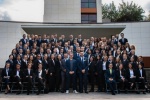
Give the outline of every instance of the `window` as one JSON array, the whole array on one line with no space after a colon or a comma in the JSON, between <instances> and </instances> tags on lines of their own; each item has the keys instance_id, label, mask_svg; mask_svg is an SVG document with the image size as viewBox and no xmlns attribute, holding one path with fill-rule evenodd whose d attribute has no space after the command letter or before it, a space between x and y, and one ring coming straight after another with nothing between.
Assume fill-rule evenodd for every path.
<instances>
[{"instance_id":1,"label":"window","mask_svg":"<svg viewBox=\"0 0 150 100\"><path fill-rule=\"evenodd\" d=\"M95 14L82 14L81 17L81 23L97 23L97 15Z\"/></svg>"},{"instance_id":2,"label":"window","mask_svg":"<svg viewBox=\"0 0 150 100\"><path fill-rule=\"evenodd\" d=\"M81 8L96 8L96 0L81 0Z\"/></svg>"}]
</instances>

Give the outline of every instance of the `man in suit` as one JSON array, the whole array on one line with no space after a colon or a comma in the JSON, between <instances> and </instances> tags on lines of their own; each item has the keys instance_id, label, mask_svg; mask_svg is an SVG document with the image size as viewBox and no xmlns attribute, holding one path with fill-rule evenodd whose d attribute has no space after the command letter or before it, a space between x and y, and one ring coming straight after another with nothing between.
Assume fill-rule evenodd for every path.
<instances>
[{"instance_id":1,"label":"man in suit","mask_svg":"<svg viewBox=\"0 0 150 100\"><path fill-rule=\"evenodd\" d=\"M25 69L27 69L27 63L28 65L27 58L28 60L27 55L24 55L21 65L22 65L21 68L24 72Z\"/></svg>"},{"instance_id":2,"label":"man in suit","mask_svg":"<svg viewBox=\"0 0 150 100\"><path fill-rule=\"evenodd\" d=\"M76 90L77 86L76 85L76 76L77 64L76 60L73 59L73 53L70 53L70 57L66 62L66 91L67 95L69 92L70 82L72 82L73 86L73 91L74 93L78 93Z\"/></svg>"},{"instance_id":3,"label":"man in suit","mask_svg":"<svg viewBox=\"0 0 150 100\"><path fill-rule=\"evenodd\" d=\"M10 63L6 63L5 66L5 67L2 71L1 75L3 83L4 81L5 83L5 90L6 88L5 93L6 95L10 90L10 88L9 83L11 78L12 72L12 70L10 68Z\"/></svg>"},{"instance_id":4,"label":"man in suit","mask_svg":"<svg viewBox=\"0 0 150 100\"><path fill-rule=\"evenodd\" d=\"M142 68L142 64L140 64L138 65L137 74L137 81L142 83L141 84L140 83L141 89L145 90L143 92L143 94L146 94L145 89L145 81L147 81L146 78L146 73L144 69Z\"/></svg>"},{"instance_id":5,"label":"man in suit","mask_svg":"<svg viewBox=\"0 0 150 100\"><path fill-rule=\"evenodd\" d=\"M16 64L20 64L22 69L22 64L21 57L18 53L17 58L14 62L14 67L12 68L15 68Z\"/></svg>"},{"instance_id":6,"label":"man in suit","mask_svg":"<svg viewBox=\"0 0 150 100\"><path fill-rule=\"evenodd\" d=\"M69 49L69 47L68 42L65 42L64 51L64 53L67 53Z\"/></svg>"},{"instance_id":7,"label":"man in suit","mask_svg":"<svg viewBox=\"0 0 150 100\"><path fill-rule=\"evenodd\" d=\"M122 62L124 69L128 70L126 69L128 69L129 60L128 62L127 55L125 54L123 54L123 58Z\"/></svg>"},{"instance_id":8,"label":"man in suit","mask_svg":"<svg viewBox=\"0 0 150 100\"><path fill-rule=\"evenodd\" d=\"M109 69L106 70L106 74L105 78L106 76L106 81L112 93L112 95L115 95L116 86L115 75L115 70L113 70L113 64L110 63L109 65Z\"/></svg>"},{"instance_id":9,"label":"man in suit","mask_svg":"<svg viewBox=\"0 0 150 100\"><path fill-rule=\"evenodd\" d=\"M39 48L42 42L42 40L41 35L38 35L37 44L37 45Z\"/></svg>"},{"instance_id":10,"label":"man in suit","mask_svg":"<svg viewBox=\"0 0 150 100\"><path fill-rule=\"evenodd\" d=\"M125 43L128 42L128 39L124 38L124 33L119 34L121 35L121 39L118 41L123 45L127 44Z\"/></svg>"},{"instance_id":11,"label":"man in suit","mask_svg":"<svg viewBox=\"0 0 150 100\"><path fill-rule=\"evenodd\" d=\"M74 57L73 55L74 58L73 59L77 60L80 56L80 47L77 47L76 50L76 52L74 52Z\"/></svg>"},{"instance_id":12,"label":"man in suit","mask_svg":"<svg viewBox=\"0 0 150 100\"><path fill-rule=\"evenodd\" d=\"M73 35L70 35L69 37L70 45L73 45L74 44L74 40Z\"/></svg>"},{"instance_id":13,"label":"man in suit","mask_svg":"<svg viewBox=\"0 0 150 100\"><path fill-rule=\"evenodd\" d=\"M60 76L61 70L61 63L62 65L61 60L61 55L59 54L56 61L55 72L55 76L56 82L55 80L56 84L56 92L59 92L60 90L60 78L61 74Z\"/></svg>"},{"instance_id":14,"label":"man in suit","mask_svg":"<svg viewBox=\"0 0 150 100\"><path fill-rule=\"evenodd\" d=\"M65 41L66 43L65 36L66 35L61 35L61 41L60 39L61 43L61 46L64 47Z\"/></svg>"},{"instance_id":15,"label":"man in suit","mask_svg":"<svg viewBox=\"0 0 150 100\"><path fill-rule=\"evenodd\" d=\"M49 76L49 92L54 92L55 90L55 72L56 62L54 58L55 58L55 55L53 54L52 53L51 58L48 62L48 66L49 68L48 72Z\"/></svg>"},{"instance_id":16,"label":"man in suit","mask_svg":"<svg viewBox=\"0 0 150 100\"><path fill-rule=\"evenodd\" d=\"M40 62L38 65L38 69L36 71L36 80L38 83L38 90L37 95L39 95L41 91L42 86L45 90L44 82L45 80L45 70L43 70L42 65Z\"/></svg>"},{"instance_id":17,"label":"man in suit","mask_svg":"<svg viewBox=\"0 0 150 100\"><path fill-rule=\"evenodd\" d=\"M81 34L79 35L78 36L77 42L78 42L81 47L82 45L82 40L83 42Z\"/></svg>"},{"instance_id":18,"label":"man in suit","mask_svg":"<svg viewBox=\"0 0 150 100\"><path fill-rule=\"evenodd\" d=\"M113 56L109 56L108 60L106 64L106 65L107 70L109 68L109 64L113 64L113 69L116 69L116 65L114 61L113 60Z\"/></svg>"},{"instance_id":19,"label":"man in suit","mask_svg":"<svg viewBox=\"0 0 150 100\"><path fill-rule=\"evenodd\" d=\"M13 55L9 55L9 58L6 62L6 63L10 63L10 69L14 70L16 68L14 68Z\"/></svg>"},{"instance_id":20,"label":"man in suit","mask_svg":"<svg viewBox=\"0 0 150 100\"><path fill-rule=\"evenodd\" d=\"M80 52L80 58L77 59L78 63L79 77L79 92L82 93L83 93L83 87L84 85L84 89L85 93L88 93L87 89L87 85L88 79L87 81L88 69L88 61L86 57L84 57L84 53L82 52Z\"/></svg>"},{"instance_id":21,"label":"man in suit","mask_svg":"<svg viewBox=\"0 0 150 100\"><path fill-rule=\"evenodd\" d=\"M122 89L122 87L125 91L125 93L128 93L128 89L127 91L128 87L128 82L126 74L126 70L123 68L123 64L122 63L119 65L119 69L116 70L116 79L118 83L119 81L119 90ZM117 91L119 92L121 91Z\"/></svg>"},{"instance_id":22,"label":"man in suit","mask_svg":"<svg viewBox=\"0 0 150 100\"><path fill-rule=\"evenodd\" d=\"M27 67L28 68L24 70L25 81L27 82L27 95L31 94L30 93L31 87L32 89L33 81L33 70L31 69L32 65L32 63L28 63Z\"/></svg>"},{"instance_id":23,"label":"man in suit","mask_svg":"<svg viewBox=\"0 0 150 100\"><path fill-rule=\"evenodd\" d=\"M28 42L26 38L26 34L23 34L23 38L20 40L22 43L22 48L24 45L25 44Z\"/></svg>"},{"instance_id":24,"label":"man in suit","mask_svg":"<svg viewBox=\"0 0 150 100\"><path fill-rule=\"evenodd\" d=\"M16 70L14 70L13 74L13 78L17 85L17 88L20 90L16 93L19 94L21 93L22 85L22 81L24 74L23 76L23 72L20 68L20 65L18 63L16 66Z\"/></svg>"},{"instance_id":25,"label":"man in suit","mask_svg":"<svg viewBox=\"0 0 150 100\"><path fill-rule=\"evenodd\" d=\"M37 54L37 58L34 60L33 65L33 71L35 72L38 68L38 64L41 63L42 63L41 56L40 54Z\"/></svg>"},{"instance_id":26,"label":"man in suit","mask_svg":"<svg viewBox=\"0 0 150 100\"><path fill-rule=\"evenodd\" d=\"M63 94L65 90L65 86L66 74L66 62L68 59L68 54L66 52L64 55L64 59L61 60L61 91Z\"/></svg>"}]
</instances>

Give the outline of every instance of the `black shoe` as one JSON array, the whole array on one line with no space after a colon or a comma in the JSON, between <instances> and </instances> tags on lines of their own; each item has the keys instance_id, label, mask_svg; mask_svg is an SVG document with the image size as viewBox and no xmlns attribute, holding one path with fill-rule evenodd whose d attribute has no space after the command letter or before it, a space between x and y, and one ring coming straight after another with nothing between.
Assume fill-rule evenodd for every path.
<instances>
[{"instance_id":1,"label":"black shoe","mask_svg":"<svg viewBox=\"0 0 150 100\"><path fill-rule=\"evenodd\" d=\"M145 90L143 93L144 94L146 94Z\"/></svg>"},{"instance_id":2,"label":"black shoe","mask_svg":"<svg viewBox=\"0 0 150 100\"><path fill-rule=\"evenodd\" d=\"M112 95L116 95L114 91L112 91Z\"/></svg>"},{"instance_id":3,"label":"black shoe","mask_svg":"<svg viewBox=\"0 0 150 100\"><path fill-rule=\"evenodd\" d=\"M94 90L90 90L89 92L94 92Z\"/></svg>"},{"instance_id":4,"label":"black shoe","mask_svg":"<svg viewBox=\"0 0 150 100\"><path fill-rule=\"evenodd\" d=\"M61 93L64 93L64 90L61 90Z\"/></svg>"},{"instance_id":5,"label":"black shoe","mask_svg":"<svg viewBox=\"0 0 150 100\"><path fill-rule=\"evenodd\" d=\"M140 92L138 91L135 93L140 94Z\"/></svg>"},{"instance_id":6,"label":"black shoe","mask_svg":"<svg viewBox=\"0 0 150 100\"><path fill-rule=\"evenodd\" d=\"M85 91L86 94L89 94L87 93L89 92Z\"/></svg>"},{"instance_id":7,"label":"black shoe","mask_svg":"<svg viewBox=\"0 0 150 100\"><path fill-rule=\"evenodd\" d=\"M26 94L29 95L29 93Z\"/></svg>"},{"instance_id":8,"label":"black shoe","mask_svg":"<svg viewBox=\"0 0 150 100\"><path fill-rule=\"evenodd\" d=\"M80 93L83 93L83 91L80 91Z\"/></svg>"},{"instance_id":9,"label":"black shoe","mask_svg":"<svg viewBox=\"0 0 150 100\"><path fill-rule=\"evenodd\" d=\"M36 95L39 95L39 92L37 92Z\"/></svg>"},{"instance_id":10,"label":"black shoe","mask_svg":"<svg viewBox=\"0 0 150 100\"><path fill-rule=\"evenodd\" d=\"M101 92L101 90L97 90L96 92Z\"/></svg>"},{"instance_id":11,"label":"black shoe","mask_svg":"<svg viewBox=\"0 0 150 100\"><path fill-rule=\"evenodd\" d=\"M125 90L125 94L128 94L128 90Z\"/></svg>"},{"instance_id":12,"label":"black shoe","mask_svg":"<svg viewBox=\"0 0 150 100\"><path fill-rule=\"evenodd\" d=\"M18 95L22 93L20 91L15 94Z\"/></svg>"}]
</instances>

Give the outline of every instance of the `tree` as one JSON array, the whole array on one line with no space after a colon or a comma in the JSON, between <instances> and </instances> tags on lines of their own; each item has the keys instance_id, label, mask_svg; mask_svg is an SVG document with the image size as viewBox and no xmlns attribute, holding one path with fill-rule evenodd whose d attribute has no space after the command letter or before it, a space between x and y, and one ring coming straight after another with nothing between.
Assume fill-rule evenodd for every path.
<instances>
[{"instance_id":1,"label":"tree","mask_svg":"<svg viewBox=\"0 0 150 100\"><path fill-rule=\"evenodd\" d=\"M143 13L145 13L145 12L142 7L137 5L138 4L133 3L133 0L131 3L127 2L125 2L122 0L122 2L117 8L114 4L114 2L112 2L112 3L108 5L108 4L103 5L102 8L103 18L107 18L111 19L112 22L119 22L134 21L142 21L144 16Z\"/></svg>"}]
</instances>

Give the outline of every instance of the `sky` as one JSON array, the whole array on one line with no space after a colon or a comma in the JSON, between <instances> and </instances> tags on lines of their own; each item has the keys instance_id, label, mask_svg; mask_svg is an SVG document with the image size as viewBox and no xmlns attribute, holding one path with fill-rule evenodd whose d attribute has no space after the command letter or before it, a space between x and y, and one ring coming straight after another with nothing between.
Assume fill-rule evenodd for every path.
<instances>
[{"instance_id":1,"label":"sky","mask_svg":"<svg viewBox=\"0 0 150 100\"><path fill-rule=\"evenodd\" d=\"M37 22L41 22L43 21L44 9L44 0L0 0L0 20L15 21L24 21ZM141 6L146 12L145 15L148 15L148 13L150 10L150 0L132 0L134 2ZM103 4L107 3L108 4L112 2L113 1L114 1L114 3L118 6L121 1L123 0L103 0L102 1ZM124 0L125 1L127 1L131 2L131 0Z\"/></svg>"}]
</instances>

